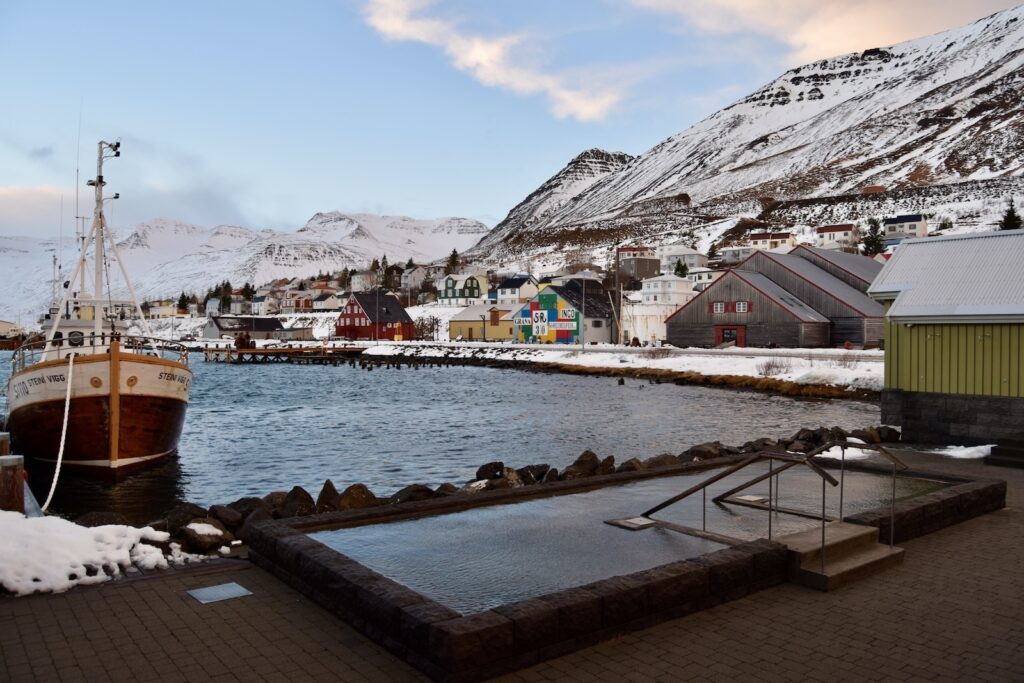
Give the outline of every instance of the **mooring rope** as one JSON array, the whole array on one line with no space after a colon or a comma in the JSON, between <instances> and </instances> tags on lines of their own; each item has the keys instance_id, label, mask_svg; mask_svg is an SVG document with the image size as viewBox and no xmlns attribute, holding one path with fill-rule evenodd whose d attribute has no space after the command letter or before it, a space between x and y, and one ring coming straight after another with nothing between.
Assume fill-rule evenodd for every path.
<instances>
[{"instance_id":1,"label":"mooring rope","mask_svg":"<svg viewBox=\"0 0 1024 683\"><path fill-rule=\"evenodd\" d=\"M73 364L76 353L70 353L68 357L69 361L67 381L67 387L63 423L60 442L55 471L48 495L44 503L41 507L42 512L46 512L54 494L60 473L65 445L69 413L73 374Z\"/></svg>"}]
</instances>

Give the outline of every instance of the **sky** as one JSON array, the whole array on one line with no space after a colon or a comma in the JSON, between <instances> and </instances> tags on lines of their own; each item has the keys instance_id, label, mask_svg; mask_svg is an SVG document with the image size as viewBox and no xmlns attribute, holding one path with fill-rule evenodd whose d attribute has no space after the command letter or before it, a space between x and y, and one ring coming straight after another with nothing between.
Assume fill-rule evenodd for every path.
<instances>
[{"instance_id":1,"label":"sky","mask_svg":"<svg viewBox=\"0 0 1024 683\"><path fill-rule=\"evenodd\" d=\"M1015 1L837 0L323 0L220 2L181 0L173 3L0 0L0 235L54 236L73 227L76 167L82 188L95 171L96 143L101 139L122 141L122 158L106 162L107 191L121 193L107 214L118 233L151 218L285 230L298 229L316 212L337 210L430 218L459 215L496 225L513 206L582 151L593 147L639 154L799 64L842 53L886 45L961 25L1019 3ZM82 191L79 213L90 212L90 195Z\"/></svg>"}]
</instances>

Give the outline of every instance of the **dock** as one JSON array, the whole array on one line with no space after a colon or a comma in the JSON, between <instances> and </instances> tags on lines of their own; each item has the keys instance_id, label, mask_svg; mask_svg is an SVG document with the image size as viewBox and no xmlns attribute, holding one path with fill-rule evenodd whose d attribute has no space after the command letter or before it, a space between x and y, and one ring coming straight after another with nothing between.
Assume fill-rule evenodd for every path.
<instances>
[{"instance_id":1,"label":"dock","mask_svg":"<svg viewBox=\"0 0 1024 683\"><path fill-rule=\"evenodd\" d=\"M246 349L226 348L204 349L204 361L234 364L252 364L285 363L308 365L337 365L347 362L363 353L364 347L344 346L346 347L312 347Z\"/></svg>"}]
</instances>

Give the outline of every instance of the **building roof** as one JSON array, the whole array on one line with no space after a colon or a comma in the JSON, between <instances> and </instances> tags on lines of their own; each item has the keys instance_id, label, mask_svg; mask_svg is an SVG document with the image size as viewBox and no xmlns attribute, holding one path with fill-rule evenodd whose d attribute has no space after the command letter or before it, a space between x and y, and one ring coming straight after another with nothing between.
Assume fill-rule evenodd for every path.
<instances>
[{"instance_id":1,"label":"building roof","mask_svg":"<svg viewBox=\"0 0 1024 683\"><path fill-rule=\"evenodd\" d=\"M210 320L222 333L259 332L271 332L284 329L282 323L278 318L270 317L244 316L213 316Z\"/></svg>"},{"instance_id":2,"label":"building roof","mask_svg":"<svg viewBox=\"0 0 1024 683\"><path fill-rule=\"evenodd\" d=\"M385 290L379 289L367 292L353 292L351 296L361 308L371 323L409 323L413 322L397 297Z\"/></svg>"},{"instance_id":3,"label":"building roof","mask_svg":"<svg viewBox=\"0 0 1024 683\"><path fill-rule=\"evenodd\" d=\"M758 290L763 294L777 303L803 322L817 322L830 323L829 319L764 275L751 271L730 271L736 276ZM712 293L708 295L713 297L715 289L724 278L720 278L703 291Z\"/></svg>"},{"instance_id":4,"label":"building roof","mask_svg":"<svg viewBox=\"0 0 1024 683\"><path fill-rule=\"evenodd\" d=\"M331 297L335 296L335 292L333 290L332 292L328 292L321 294L314 299L314 301L325 301Z\"/></svg>"},{"instance_id":5,"label":"building roof","mask_svg":"<svg viewBox=\"0 0 1024 683\"><path fill-rule=\"evenodd\" d=\"M904 240L886 264L867 292L878 300L895 300L888 313L889 318L924 322L1024 322L1024 277L1021 272L1024 261L1024 231L1013 230Z\"/></svg>"},{"instance_id":6,"label":"building roof","mask_svg":"<svg viewBox=\"0 0 1024 683\"><path fill-rule=\"evenodd\" d=\"M657 248L657 251L661 252L667 255L704 255L697 250L683 243L673 244L663 245Z\"/></svg>"},{"instance_id":7,"label":"building roof","mask_svg":"<svg viewBox=\"0 0 1024 683\"><path fill-rule=\"evenodd\" d=\"M574 280L564 285L550 285L546 291L555 292L576 310L582 312L584 301L584 291L586 295L585 305L587 318L614 318L614 313L608 295L601 284L592 281L582 280Z\"/></svg>"},{"instance_id":8,"label":"building roof","mask_svg":"<svg viewBox=\"0 0 1024 683\"><path fill-rule=\"evenodd\" d=\"M905 223L921 222L925 218L920 214L910 214L908 215L901 215L890 218L886 218L882 221L884 225L889 225Z\"/></svg>"},{"instance_id":9,"label":"building roof","mask_svg":"<svg viewBox=\"0 0 1024 683\"><path fill-rule=\"evenodd\" d=\"M506 304L484 303L482 304L475 304L464 308L450 318L453 321L463 322L480 321L481 316L488 316L492 308L502 312L502 318L510 312L518 311L522 306L521 304Z\"/></svg>"},{"instance_id":10,"label":"building roof","mask_svg":"<svg viewBox=\"0 0 1024 683\"><path fill-rule=\"evenodd\" d=\"M524 274L518 274L502 280L497 288L500 289L518 289L532 281L532 277Z\"/></svg>"},{"instance_id":11,"label":"building roof","mask_svg":"<svg viewBox=\"0 0 1024 683\"><path fill-rule=\"evenodd\" d=\"M837 225L833 225L823 226L816 228L816 234L825 234L835 232L845 232L854 230L857 227L853 224L841 224Z\"/></svg>"},{"instance_id":12,"label":"building roof","mask_svg":"<svg viewBox=\"0 0 1024 683\"><path fill-rule=\"evenodd\" d=\"M644 279L640 282L666 282L664 281L673 282L681 282L679 283L690 282L687 278L674 275L675 274L667 274L665 275L656 276Z\"/></svg>"},{"instance_id":13,"label":"building roof","mask_svg":"<svg viewBox=\"0 0 1024 683\"><path fill-rule=\"evenodd\" d=\"M748 235L749 239L785 239L791 237L791 232L761 232Z\"/></svg>"},{"instance_id":14,"label":"building roof","mask_svg":"<svg viewBox=\"0 0 1024 683\"><path fill-rule=\"evenodd\" d=\"M852 275L866 284L872 283L881 270L881 264L871 258L858 254L853 254L835 250L821 249L807 245L799 245L788 253L795 256L799 256L801 251L812 254L817 257Z\"/></svg>"},{"instance_id":15,"label":"building roof","mask_svg":"<svg viewBox=\"0 0 1024 683\"><path fill-rule=\"evenodd\" d=\"M787 255L764 252L760 252L751 258L758 257L772 259L791 272L867 317L884 317L884 308L878 303L859 290L844 282L809 261L792 254Z\"/></svg>"}]
</instances>

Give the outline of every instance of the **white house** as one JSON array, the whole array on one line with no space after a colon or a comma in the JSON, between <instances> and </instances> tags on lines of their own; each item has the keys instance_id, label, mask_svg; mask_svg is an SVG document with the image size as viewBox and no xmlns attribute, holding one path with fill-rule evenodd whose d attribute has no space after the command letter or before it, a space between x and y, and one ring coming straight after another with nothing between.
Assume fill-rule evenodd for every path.
<instances>
[{"instance_id":1,"label":"white house","mask_svg":"<svg viewBox=\"0 0 1024 683\"><path fill-rule=\"evenodd\" d=\"M428 269L424 266L416 265L413 268L404 270L401 276L400 285L402 289L407 291L416 288L420 288L427 277L428 273Z\"/></svg>"},{"instance_id":2,"label":"white house","mask_svg":"<svg viewBox=\"0 0 1024 683\"><path fill-rule=\"evenodd\" d=\"M922 214L909 214L883 219L883 238L887 244L897 243L905 239L919 237L928 237L928 225L927 220Z\"/></svg>"},{"instance_id":3,"label":"white house","mask_svg":"<svg viewBox=\"0 0 1024 683\"><path fill-rule=\"evenodd\" d=\"M717 253L723 264L735 264L741 262L754 253L755 247L747 245L734 245L720 248Z\"/></svg>"},{"instance_id":4,"label":"white house","mask_svg":"<svg viewBox=\"0 0 1024 683\"><path fill-rule=\"evenodd\" d=\"M664 275L643 280L641 291L642 297L640 303L630 303L623 306L622 324L624 340L628 343L635 338L639 341L654 344L666 339L666 319L697 295L691 280L673 275Z\"/></svg>"},{"instance_id":5,"label":"white house","mask_svg":"<svg viewBox=\"0 0 1024 683\"><path fill-rule=\"evenodd\" d=\"M496 304L509 304L524 303L530 300L539 292L538 281L529 274L521 273L505 279L501 281L497 288Z\"/></svg>"},{"instance_id":6,"label":"white house","mask_svg":"<svg viewBox=\"0 0 1024 683\"><path fill-rule=\"evenodd\" d=\"M147 302L148 306L148 319L159 319L175 317L177 314L177 305L176 300L166 299Z\"/></svg>"},{"instance_id":7,"label":"white house","mask_svg":"<svg viewBox=\"0 0 1024 683\"><path fill-rule=\"evenodd\" d=\"M354 292L359 292L370 291L374 289L378 286L379 282L378 274L374 271L370 270L351 272L350 286L350 290Z\"/></svg>"},{"instance_id":8,"label":"white house","mask_svg":"<svg viewBox=\"0 0 1024 683\"><path fill-rule=\"evenodd\" d=\"M754 249L769 250L776 249L780 247L795 247L797 243L794 234L787 232L762 232L749 235L750 244Z\"/></svg>"},{"instance_id":9,"label":"white house","mask_svg":"<svg viewBox=\"0 0 1024 683\"><path fill-rule=\"evenodd\" d=\"M693 284L694 290L698 292L702 291L713 282L723 275L726 271L706 268L690 269L687 277Z\"/></svg>"},{"instance_id":10,"label":"white house","mask_svg":"<svg viewBox=\"0 0 1024 683\"><path fill-rule=\"evenodd\" d=\"M693 282L689 279L669 274L642 280L642 304L669 304L682 306L695 296Z\"/></svg>"},{"instance_id":11,"label":"white house","mask_svg":"<svg viewBox=\"0 0 1024 683\"><path fill-rule=\"evenodd\" d=\"M343 299L339 297L337 293L333 291L327 292L326 291L313 298L313 309L316 311L340 311Z\"/></svg>"},{"instance_id":12,"label":"white house","mask_svg":"<svg viewBox=\"0 0 1024 683\"><path fill-rule=\"evenodd\" d=\"M205 309L206 317L210 317L220 315L221 311L220 301L217 297L213 297L206 301Z\"/></svg>"},{"instance_id":13,"label":"white house","mask_svg":"<svg viewBox=\"0 0 1024 683\"><path fill-rule=\"evenodd\" d=\"M841 224L818 227L815 231L815 246L822 249L829 249L852 250L858 245L860 237L859 228L854 224Z\"/></svg>"},{"instance_id":14,"label":"white house","mask_svg":"<svg viewBox=\"0 0 1024 683\"><path fill-rule=\"evenodd\" d=\"M678 244L664 245L657 248L656 253L660 261L660 266L662 274L671 274L675 272L676 264L680 262L684 263L688 270L707 266L708 257L683 243Z\"/></svg>"},{"instance_id":15,"label":"white house","mask_svg":"<svg viewBox=\"0 0 1024 683\"><path fill-rule=\"evenodd\" d=\"M468 306L487 302L488 298L489 284L485 276L473 274L447 275L437 282L438 296L438 302L444 306Z\"/></svg>"}]
</instances>

